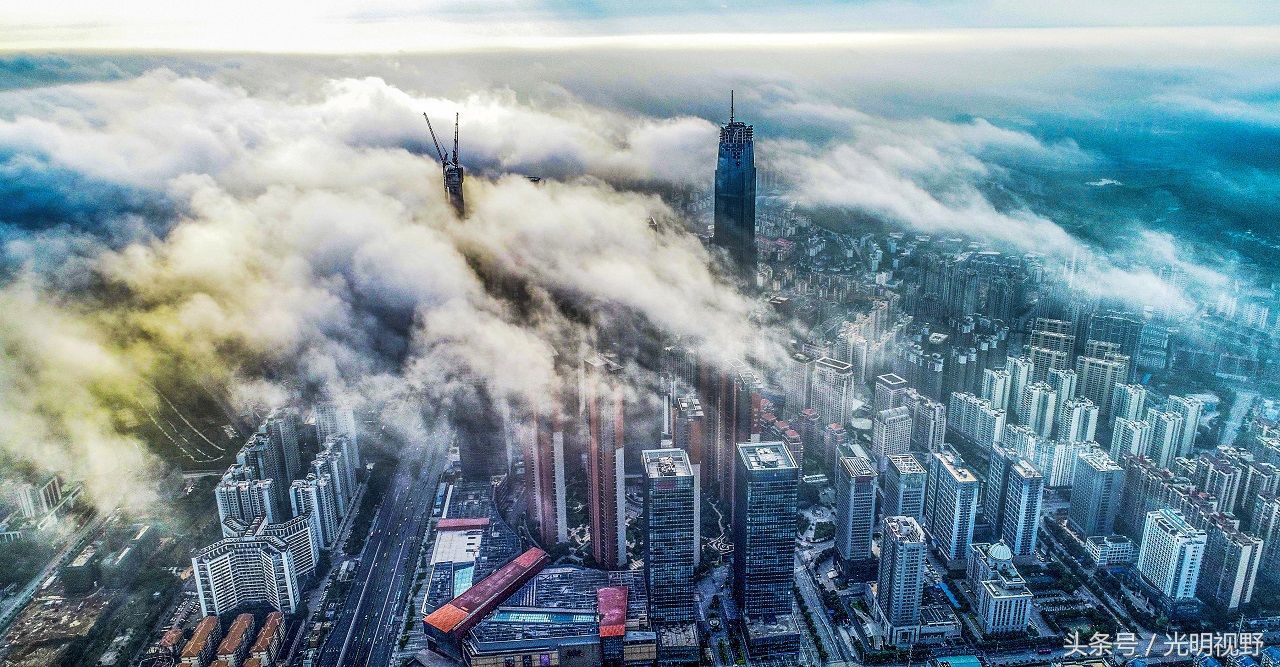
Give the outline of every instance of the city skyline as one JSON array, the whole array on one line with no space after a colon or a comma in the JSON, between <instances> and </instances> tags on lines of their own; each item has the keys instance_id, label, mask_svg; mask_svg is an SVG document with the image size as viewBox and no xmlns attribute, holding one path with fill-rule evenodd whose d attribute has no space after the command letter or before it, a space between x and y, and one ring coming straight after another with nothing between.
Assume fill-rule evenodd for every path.
<instances>
[{"instance_id":1,"label":"city skyline","mask_svg":"<svg viewBox=\"0 0 1280 667\"><path fill-rule=\"evenodd\" d=\"M1280 636L1280 276L1280 171L1280 29L1264 3L1082 4L1072 11L1015 2L726 3L482 2L469 6L282 2L269 8L148 4L123 7L74 2L0 10L0 513L0 663L223 667L467 664L1084 666L1071 661L1071 638L1093 632L1172 650L1177 633L1257 633L1258 647ZM1280 646L1249 655L1276 667ZM1226 654L1215 667L1259 667Z\"/></svg>"}]
</instances>

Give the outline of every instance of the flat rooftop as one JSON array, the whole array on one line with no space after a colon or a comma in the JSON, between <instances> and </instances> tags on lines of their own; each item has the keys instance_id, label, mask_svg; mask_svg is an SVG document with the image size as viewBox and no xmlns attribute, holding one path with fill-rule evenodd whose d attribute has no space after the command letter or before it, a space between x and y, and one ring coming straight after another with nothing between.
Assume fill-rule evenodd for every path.
<instances>
[{"instance_id":1,"label":"flat rooftop","mask_svg":"<svg viewBox=\"0 0 1280 667\"><path fill-rule=\"evenodd\" d=\"M476 652L505 650L515 647L548 647L562 643L597 642L601 636L621 636L630 627L638 628L647 627L647 599L641 570L608 572L573 565L546 567L504 600L469 632L467 642Z\"/></svg>"},{"instance_id":2,"label":"flat rooftop","mask_svg":"<svg viewBox=\"0 0 1280 667\"><path fill-rule=\"evenodd\" d=\"M861 457L849 456L840 458L840 463L842 467L849 476L854 479L867 478L874 478L877 472L873 469L869 460Z\"/></svg>"},{"instance_id":3,"label":"flat rooftop","mask_svg":"<svg viewBox=\"0 0 1280 667\"><path fill-rule=\"evenodd\" d=\"M693 477L693 470L687 455L683 450L676 448L643 450L641 456L646 475L650 478L675 477Z\"/></svg>"},{"instance_id":4,"label":"flat rooftop","mask_svg":"<svg viewBox=\"0 0 1280 667\"><path fill-rule=\"evenodd\" d=\"M893 373L878 375L876 381L876 385L884 385L893 388L904 387L908 385L907 381L903 378Z\"/></svg>"},{"instance_id":5,"label":"flat rooftop","mask_svg":"<svg viewBox=\"0 0 1280 667\"><path fill-rule=\"evenodd\" d=\"M896 516L884 518L884 529L886 537L894 535L899 541L908 542L924 543L923 531L915 519L907 516Z\"/></svg>"},{"instance_id":6,"label":"flat rooftop","mask_svg":"<svg viewBox=\"0 0 1280 667\"><path fill-rule=\"evenodd\" d=\"M935 453L934 456L953 479L958 482L976 482L977 478L972 473L955 454L947 452L945 453Z\"/></svg>"},{"instance_id":7,"label":"flat rooftop","mask_svg":"<svg viewBox=\"0 0 1280 667\"><path fill-rule=\"evenodd\" d=\"M905 474L926 474L925 468L920 463L916 457L910 454L895 454L887 457L888 462L900 473Z\"/></svg>"},{"instance_id":8,"label":"flat rooftop","mask_svg":"<svg viewBox=\"0 0 1280 667\"><path fill-rule=\"evenodd\" d=\"M536 547L528 550L490 575L472 585L464 592L445 605L427 615L424 622L441 632L450 633L465 632L503 600L532 577L545 566L549 559L545 551Z\"/></svg>"},{"instance_id":9,"label":"flat rooftop","mask_svg":"<svg viewBox=\"0 0 1280 667\"><path fill-rule=\"evenodd\" d=\"M797 467L790 451L785 443L776 441L761 443L742 443L738 445L739 455L745 463L748 470L776 470L793 469Z\"/></svg>"},{"instance_id":10,"label":"flat rooftop","mask_svg":"<svg viewBox=\"0 0 1280 667\"><path fill-rule=\"evenodd\" d=\"M1011 468L1011 472L1016 474L1021 477L1028 479L1039 478L1043 477L1042 473L1029 461L1024 458L1016 461Z\"/></svg>"}]
</instances>

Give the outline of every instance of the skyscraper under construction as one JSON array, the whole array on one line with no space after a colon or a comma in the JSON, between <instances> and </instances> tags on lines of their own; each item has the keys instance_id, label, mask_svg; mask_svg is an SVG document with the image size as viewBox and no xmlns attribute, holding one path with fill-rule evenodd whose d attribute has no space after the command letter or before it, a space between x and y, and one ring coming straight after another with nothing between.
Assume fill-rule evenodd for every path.
<instances>
[{"instance_id":1,"label":"skyscraper under construction","mask_svg":"<svg viewBox=\"0 0 1280 667\"><path fill-rule=\"evenodd\" d=\"M443 183L450 203L456 215L462 218L465 214L465 205L463 191L464 170L459 161L459 133L458 126L461 118L456 114L455 118L453 148L452 153L442 150L430 122L429 116L424 113L424 117L427 121L437 155L441 163L443 174Z\"/></svg>"},{"instance_id":2,"label":"skyscraper under construction","mask_svg":"<svg viewBox=\"0 0 1280 667\"><path fill-rule=\"evenodd\" d=\"M721 127L715 181L714 231L713 242L726 250L734 266L750 285L754 283L756 272L755 222L756 194L756 172L754 158L753 127L735 119L732 94L729 123Z\"/></svg>"}]
</instances>

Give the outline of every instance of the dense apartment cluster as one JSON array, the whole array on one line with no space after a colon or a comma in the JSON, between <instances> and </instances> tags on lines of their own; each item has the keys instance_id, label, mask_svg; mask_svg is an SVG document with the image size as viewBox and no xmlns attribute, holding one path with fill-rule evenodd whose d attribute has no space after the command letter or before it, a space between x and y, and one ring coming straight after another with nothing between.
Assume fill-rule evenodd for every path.
<instances>
[{"instance_id":1,"label":"dense apartment cluster","mask_svg":"<svg viewBox=\"0 0 1280 667\"><path fill-rule=\"evenodd\" d=\"M269 414L255 433L251 435L213 491L224 538L199 550L191 559L201 608L206 615L221 615L248 605L267 605L285 613L299 612L324 550L337 546L340 526L354 508L360 455L353 411L331 403L318 404L309 423L304 424L296 410L279 409ZM312 454L304 465L304 452Z\"/></svg>"},{"instance_id":2,"label":"dense apartment cluster","mask_svg":"<svg viewBox=\"0 0 1280 667\"><path fill-rule=\"evenodd\" d=\"M1182 313L1093 297L1073 268L1032 253L1010 254L973 241L896 233L852 235L815 227L807 217L774 210L757 225L753 128L733 118L721 131L710 240L777 314L809 327L780 359L710 363L675 339L657 354L661 424L647 440L634 441L647 414L619 359L608 354L565 355L561 375L574 380L531 412L532 435L522 448L524 507L541 548L585 541L594 565L609 571L641 569L648 602L647 629L685 640L657 643L659 661L694 660L677 648L706 630L706 602L691 597L694 574L711 544L729 560L731 595L744 647L753 660L798 654L804 629L795 599L797 498L811 487L834 512L833 552L843 578L862 583L877 627L866 640L883 646L944 643L960 635L951 607L929 602L929 571L954 578L954 591L968 599L984 637L1016 636L1035 622L1037 604L1022 569L1045 566L1044 522L1054 522L1096 566L1120 571L1134 591L1175 615L1194 605L1233 610L1250 601L1260 572L1279 571L1273 537L1280 538L1280 441L1264 433L1240 447L1208 448L1199 436L1217 398L1211 394L1160 392L1150 378L1204 365ZM643 513L630 527L640 531L642 548L628 538L626 474L642 476ZM701 534L707 505L725 517L724 536ZM1152 273L1177 285L1190 279L1170 267L1151 266ZM585 525L575 525L569 509L582 501ZM571 479L584 479L585 497L573 497ZM1230 304L1218 304L1214 318L1229 317ZM1236 360L1259 374L1267 364ZM1062 513L1047 509L1052 495Z\"/></svg>"}]
</instances>

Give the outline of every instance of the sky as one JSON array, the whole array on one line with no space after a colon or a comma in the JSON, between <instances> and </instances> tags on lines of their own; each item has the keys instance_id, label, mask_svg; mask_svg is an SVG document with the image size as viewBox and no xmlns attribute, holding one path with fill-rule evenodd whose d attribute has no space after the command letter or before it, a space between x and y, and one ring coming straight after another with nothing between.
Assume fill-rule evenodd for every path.
<instances>
[{"instance_id":1,"label":"sky","mask_svg":"<svg viewBox=\"0 0 1280 667\"><path fill-rule=\"evenodd\" d=\"M1073 3L1071 11L1011 2L825 3L801 12L779 3L542 3L379 2L351 11L339 3L11 3L0 11L0 348L0 434L0 466L58 472L84 481L102 506L150 503L174 456L128 429L131 419L162 400L156 388L201 386L241 409L330 394L376 405L416 400L442 410L479 377L516 411L529 409L563 382L561 362L625 332L661 332L720 362L745 357L766 372L794 333L787 322L752 320L761 311L689 232L707 221L685 217L679 203L711 186L717 126L726 120L728 91L736 89L738 117L755 125L760 165L781 198L841 232L889 229L972 238L1000 249L1078 263L1086 290L1123 307L1193 309L1223 293L1269 286L1280 245L1280 34L1275 3ZM464 223L446 208L422 112L444 127L459 112L470 211ZM641 397L653 376L630 363L628 385ZM1187 284L1166 284L1155 271L1171 265L1191 277Z\"/></svg>"},{"instance_id":2,"label":"sky","mask_svg":"<svg viewBox=\"0 0 1280 667\"><path fill-rule=\"evenodd\" d=\"M564 48L609 44L657 48L688 47L691 34L704 45L728 43L770 43L813 44L784 34L805 33L923 33L981 29L1116 27L1182 27L1275 25L1280 2L1264 0L1250 2L1141 0L1119 3L1096 0L1062 3L1003 0L873 1L795 3L766 0L715 2L587 2L507 0L376 0L361 2L284 0L268 3L233 0L215 3L177 3L147 0L113 3L65 0L45 3L8 3L0 11L0 45L7 49L167 49L304 53L411 52L507 47L524 48Z\"/></svg>"}]
</instances>

